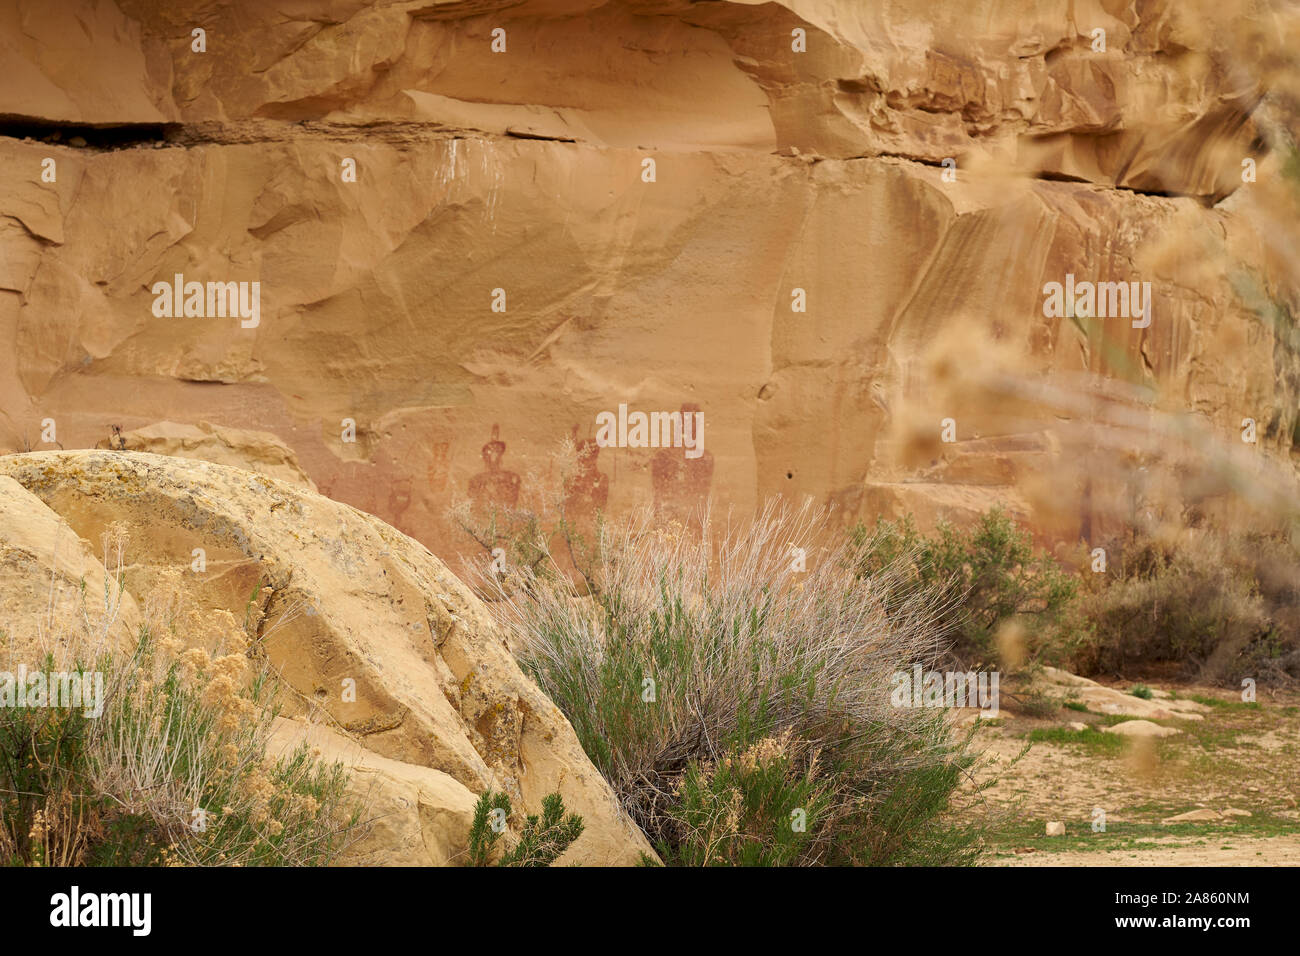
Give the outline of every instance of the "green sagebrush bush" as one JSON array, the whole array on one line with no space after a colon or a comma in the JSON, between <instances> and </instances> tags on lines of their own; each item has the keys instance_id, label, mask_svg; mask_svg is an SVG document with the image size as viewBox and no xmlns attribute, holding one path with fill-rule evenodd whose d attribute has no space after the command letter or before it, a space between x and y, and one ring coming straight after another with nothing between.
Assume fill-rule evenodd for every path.
<instances>
[{"instance_id":1,"label":"green sagebrush bush","mask_svg":"<svg viewBox=\"0 0 1300 956\"><path fill-rule=\"evenodd\" d=\"M507 867L542 867L551 865L583 833L584 825L581 817L576 814L566 814L561 794L553 793L543 798L541 815L527 815L518 839L514 846L499 857L495 865ZM483 794L476 803L469 836L469 861L471 866L487 866L499 842L505 833L505 822L511 814L511 804L507 794L489 791Z\"/></svg>"},{"instance_id":2,"label":"green sagebrush bush","mask_svg":"<svg viewBox=\"0 0 1300 956\"><path fill-rule=\"evenodd\" d=\"M940 712L891 706L890 676L939 653L933 597L891 562L863 572L863 550L847 542L815 545L827 523L819 512L769 509L753 521L734 527L656 525L649 517L601 527L580 588L562 574L529 572L506 588L483 581L498 617L512 632L522 663L571 721L583 746L669 865L779 865L969 861L978 850L978 825L957 824L949 813L974 762L966 741L955 739ZM808 542L806 572L791 557L791 542Z\"/></svg>"},{"instance_id":3,"label":"green sagebrush bush","mask_svg":"<svg viewBox=\"0 0 1300 956\"><path fill-rule=\"evenodd\" d=\"M1016 623L1025 639L1016 656L1029 660L1044 655L1057 660L1068 651L1075 628L1071 612L1077 589L1075 577L1061 568L1049 554L1034 547L1030 533L996 508L984 514L968 531L942 521L931 535L918 532L910 515L897 522L880 520L871 528L859 523L851 532L860 554L860 571L868 576L886 567L899 567L908 580L936 595L939 628L951 645L951 653L961 663L996 663L1006 668L1018 667L1020 660L1010 660L999 643L1000 629Z\"/></svg>"}]
</instances>

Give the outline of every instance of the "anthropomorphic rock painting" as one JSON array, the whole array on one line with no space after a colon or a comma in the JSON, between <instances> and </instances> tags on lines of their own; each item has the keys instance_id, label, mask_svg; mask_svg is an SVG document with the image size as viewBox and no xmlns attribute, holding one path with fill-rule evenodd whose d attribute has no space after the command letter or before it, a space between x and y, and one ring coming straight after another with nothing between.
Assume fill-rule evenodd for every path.
<instances>
[{"instance_id":1,"label":"anthropomorphic rock painting","mask_svg":"<svg viewBox=\"0 0 1300 956\"><path fill-rule=\"evenodd\" d=\"M574 425L571 433L576 456L576 464L574 472L566 477L564 483L564 504L566 515L572 518L588 517L604 509L607 503L609 494L609 477L598 469L597 462L600 449L594 438L578 438L578 426Z\"/></svg>"},{"instance_id":2,"label":"anthropomorphic rock painting","mask_svg":"<svg viewBox=\"0 0 1300 956\"><path fill-rule=\"evenodd\" d=\"M472 477L469 484L469 491L472 507L477 511L512 510L518 502L521 480L519 474L502 469L501 465L507 446L500 438L499 425L493 424L490 441L483 446L481 452L486 469Z\"/></svg>"},{"instance_id":3,"label":"anthropomorphic rock painting","mask_svg":"<svg viewBox=\"0 0 1300 956\"><path fill-rule=\"evenodd\" d=\"M654 508L658 513L688 521L702 512L708 501L714 467L714 457L707 449L696 453L698 457L691 457L685 447L666 447L658 451L653 458L651 469ZM681 407L682 422L694 422L701 407L695 403L684 403Z\"/></svg>"}]
</instances>

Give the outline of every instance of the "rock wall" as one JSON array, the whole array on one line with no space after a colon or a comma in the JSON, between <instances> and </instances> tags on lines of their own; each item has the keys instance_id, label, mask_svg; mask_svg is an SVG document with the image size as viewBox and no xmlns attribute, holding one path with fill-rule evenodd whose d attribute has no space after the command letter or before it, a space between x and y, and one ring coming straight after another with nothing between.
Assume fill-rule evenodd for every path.
<instances>
[{"instance_id":1,"label":"rock wall","mask_svg":"<svg viewBox=\"0 0 1300 956\"><path fill-rule=\"evenodd\" d=\"M1229 488L1146 487L1147 461L1195 431L1226 456L1247 417L1259 425L1254 464L1286 495L1297 415L1296 274L1285 183L1289 52L1300 47L1294 15L1266 3L858 0L465 0L302 0L291 4L142 0L15 0L0 17L0 342L0 447L87 448L162 421L272 434L323 493L383 518L445 555L468 545L445 517L452 500L521 501L554 479L554 451L566 436L593 437L600 412L701 410L705 454L692 460L680 449L601 447L592 461L612 510L712 500L746 509L776 492L836 502L846 514L968 515L1001 502L1053 539L1089 538L1149 497L1176 509ZM1070 275L1087 282L1151 283L1150 319L1044 314L1044 286ZM159 315L155 284L259 281L258 318Z\"/></svg>"}]
</instances>

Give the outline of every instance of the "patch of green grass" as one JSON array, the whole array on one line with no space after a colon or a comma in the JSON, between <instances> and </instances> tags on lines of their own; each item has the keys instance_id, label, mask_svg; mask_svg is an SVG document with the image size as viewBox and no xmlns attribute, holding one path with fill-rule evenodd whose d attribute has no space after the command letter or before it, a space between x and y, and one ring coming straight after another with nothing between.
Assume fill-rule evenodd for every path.
<instances>
[{"instance_id":1,"label":"patch of green grass","mask_svg":"<svg viewBox=\"0 0 1300 956\"><path fill-rule=\"evenodd\" d=\"M1237 740L1243 728L1222 725L1208 721L1181 724L1170 721L1170 725L1181 727L1184 731L1184 738L1193 741L1206 750L1212 750L1244 746Z\"/></svg>"},{"instance_id":2,"label":"patch of green grass","mask_svg":"<svg viewBox=\"0 0 1300 956\"><path fill-rule=\"evenodd\" d=\"M1064 707L1073 711L1084 713L1088 713L1090 712L1086 704L1080 701L1072 700L1067 700L1062 703Z\"/></svg>"},{"instance_id":3,"label":"patch of green grass","mask_svg":"<svg viewBox=\"0 0 1300 956\"><path fill-rule=\"evenodd\" d=\"M1122 752L1125 746L1125 739L1119 735L1104 733L1091 727L1081 732L1067 728L1056 727L1035 729L1029 732L1027 739L1032 743L1049 743L1062 746L1080 746L1097 753L1111 755L1116 755Z\"/></svg>"},{"instance_id":4,"label":"patch of green grass","mask_svg":"<svg viewBox=\"0 0 1300 956\"><path fill-rule=\"evenodd\" d=\"M1170 742L1179 738L1158 741L1157 752L1162 763L1162 768L1171 775L1171 780L1175 778L1200 787L1213 782L1224 788L1230 788L1260 773L1256 757L1250 755L1245 763L1226 756L1223 750L1212 746L1199 748L1194 741L1183 741L1180 746L1169 746Z\"/></svg>"},{"instance_id":5,"label":"patch of green grass","mask_svg":"<svg viewBox=\"0 0 1300 956\"><path fill-rule=\"evenodd\" d=\"M1257 702L1247 702L1232 700L1227 700L1201 695L1189 695L1189 699L1214 709L1228 712L1237 711L1257 711L1261 709L1261 705Z\"/></svg>"},{"instance_id":6,"label":"patch of green grass","mask_svg":"<svg viewBox=\"0 0 1300 956\"><path fill-rule=\"evenodd\" d=\"M1071 852L1085 849L1106 852L1126 852L1152 850L1222 841L1226 838L1260 838L1300 835L1300 822L1258 810L1253 817L1211 822L1163 825L1158 820L1185 811L1186 805L1146 804L1128 810L1126 815L1149 817L1145 819L1108 822L1105 832L1093 832L1091 819L1066 820L1067 834L1065 838L1045 836L1045 820L1027 819L1014 820L988 834L988 841L994 852L1005 855L1013 848L1027 847L1038 852Z\"/></svg>"},{"instance_id":7,"label":"patch of green grass","mask_svg":"<svg viewBox=\"0 0 1300 956\"><path fill-rule=\"evenodd\" d=\"M1151 689L1146 685L1139 683L1130 688L1129 693L1133 696L1146 700L1152 699L1153 693Z\"/></svg>"}]
</instances>

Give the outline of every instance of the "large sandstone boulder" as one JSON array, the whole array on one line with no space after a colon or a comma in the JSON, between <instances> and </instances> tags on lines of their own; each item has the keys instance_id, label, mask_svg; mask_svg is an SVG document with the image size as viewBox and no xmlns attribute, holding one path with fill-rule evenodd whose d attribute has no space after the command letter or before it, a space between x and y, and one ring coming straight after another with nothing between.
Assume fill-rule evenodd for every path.
<instances>
[{"instance_id":1,"label":"large sandstone boulder","mask_svg":"<svg viewBox=\"0 0 1300 956\"><path fill-rule=\"evenodd\" d=\"M57 532L93 540L112 524L124 525L130 537L126 589L142 601L180 567L187 598L200 608L223 608L258 622L255 646L290 689L285 716L297 721L276 731L287 747L297 733L309 733L314 747L361 767L357 786L377 782L387 817L377 835L355 851L366 862L447 863L464 849L470 809L478 793L503 789L521 809L537 813L544 795L559 790L569 808L583 817L587 828L564 859L589 864L631 864L649 847L584 753L566 719L519 668L477 599L425 547L371 516L289 483L230 467L145 453L100 451L21 454L0 458L0 517L7 546L1 570L24 598L15 615L41 610L34 600L54 559L46 557ZM82 551L58 569L60 578L93 571Z\"/></svg>"}]
</instances>

